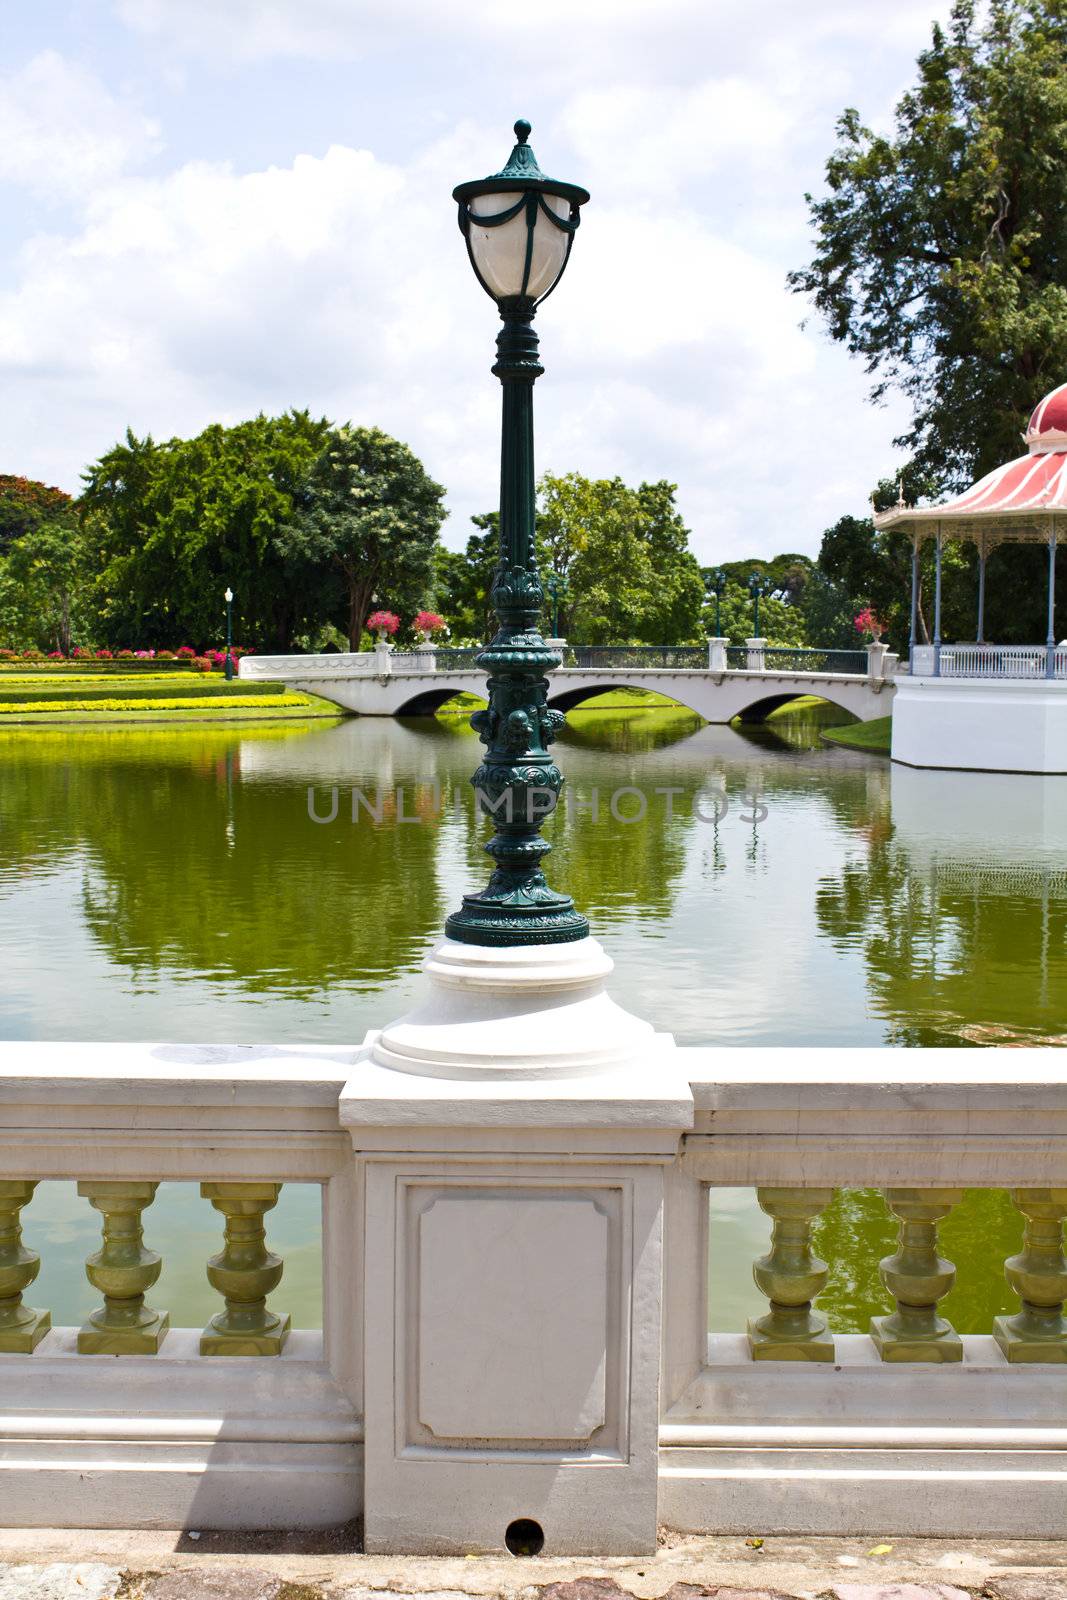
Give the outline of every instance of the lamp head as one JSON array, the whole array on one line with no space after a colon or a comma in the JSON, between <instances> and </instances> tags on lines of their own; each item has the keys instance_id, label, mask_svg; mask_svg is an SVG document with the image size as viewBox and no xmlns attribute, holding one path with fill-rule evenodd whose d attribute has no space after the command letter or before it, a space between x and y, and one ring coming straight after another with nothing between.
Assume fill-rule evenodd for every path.
<instances>
[{"instance_id":1,"label":"lamp head","mask_svg":"<svg viewBox=\"0 0 1067 1600\"><path fill-rule=\"evenodd\" d=\"M224 594L224 598L227 604L232 603L234 597L233 593L228 586Z\"/></svg>"},{"instance_id":2,"label":"lamp head","mask_svg":"<svg viewBox=\"0 0 1067 1600\"><path fill-rule=\"evenodd\" d=\"M580 218L580 207L589 200L589 193L579 186L550 179L542 172L528 143L531 124L520 118L514 128L517 142L505 167L490 176L458 185L452 193L459 205L459 226L466 240L470 261L480 284L502 307L509 303L536 306L552 292L563 273Z\"/></svg>"}]
</instances>

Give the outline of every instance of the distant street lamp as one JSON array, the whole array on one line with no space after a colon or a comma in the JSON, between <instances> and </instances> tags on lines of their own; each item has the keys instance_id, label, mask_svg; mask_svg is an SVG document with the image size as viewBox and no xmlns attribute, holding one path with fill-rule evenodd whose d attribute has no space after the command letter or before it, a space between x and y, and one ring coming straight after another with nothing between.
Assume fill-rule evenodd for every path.
<instances>
[{"instance_id":1,"label":"distant street lamp","mask_svg":"<svg viewBox=\"0 0 1067 1600\"><path fill-rule=\"evenodd\" d=\"M226 681L232 681L234 674L234 663L232 657L232 604L234 596L231 590L228 586L224 594L226 605L226 653L224 667Z\"/></svg>"},{"instance_id":2,"label":"distant street lamp","mask_svg":"<svg viewBox=\"0 0 1067 1600\"><path fill-rule=\"evenodd\" d=\"M753 571L750 575L748 582L748 588L754 604L754 637L760 638L759 623L759 609L760 599L762 595L769 593L769 587L763 575L758 571Z\"/></svg>"},{"instance_id":3,"label":"distant street lamp","mask_svg":"<svg viewBox=\"0 0 1067 1600\"><path fill-rule=\"evenodd\" d=\"M558 639L560 635L559 626L559 604L561 599L566 597L568 590L568 582L565 576L554 572L549 574L546 585L552 602L552 623L553 637Z\"/></svg>"},{"instance_id":4,"label":"distant street lamp","mask_svg":"<svg viewBox=\"0 0 1067 1600\"><path fill-rule=\"evenodd\" d=\"M721 599L727 583L727 576L722 569L717 569L712 573L711 578L715 600L715 634L717 638L722 638L721 617Z\"/></svg>"},{"instance_id":5,"label":"distant street lamp","mask_svg":"<svg viewBox=\"0 0 1067 1600\"><path fill-rule=\"evenodd\" d=\"M497 832L485 847L495 866L485 890L464 897L462 908L446 920L447 937L475 945L509 946L580 940L588 935L588 925L568 897L549 888L540 863L551 847L540 835L540 820L555 809L564 779L547 751L565 718L547 707L548 672L561 664L560 654L546 646L538 627L545 596L534 558L535 488L533 436L533 384L543 371L533 321L536 308L555 288L567 263L588 191L544 176L528 143L530 124L522 119L514 124L517 142L504 169L486 178L461 184L453 192L471 264L480 284L496 303L502 322L493 372L502 384L502 437L498 566L490 595L501 626L477 659L488 675L489 706L471 719L488 753L472 779L482 811L493 816Z\"/></svg>"}]
</instances>

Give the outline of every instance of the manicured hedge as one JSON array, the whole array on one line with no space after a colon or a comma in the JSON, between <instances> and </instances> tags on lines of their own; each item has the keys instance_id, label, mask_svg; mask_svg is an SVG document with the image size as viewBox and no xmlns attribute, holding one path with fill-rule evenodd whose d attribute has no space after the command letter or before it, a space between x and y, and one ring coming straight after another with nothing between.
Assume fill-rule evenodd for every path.
<instances>
[{"instance_id":1,"label":"manicured hedge","mask_svg":"<svg viewBox=\"0 0 1067 1600\"><path fill-rule=\"evenodd\" d=\"M24 660L19 658L0 660L0 672L29 673L117 674L164 673L197 673L204 676L203 670L189 659L163 660L116 659L102 660L88 657L75 660Z\"/></svg>"},{"instance_id":2,"label":"manicured hedge","mask_svg":"<svg viewBox=\"0 0 1067 1600\"><path fill-rule=\"evenodd\" d=\"M204 700L192 699L184 695L180 697L146 698L107 697L90 701L79 699L48 701L32 700L25 702L0 702L0 716L36 713L138 711L196 710L201 708ZM284 694L277 695L254 695L241 699L242 707L305 707L308 701L302 694Z\"/></svg>"}]
</instances>

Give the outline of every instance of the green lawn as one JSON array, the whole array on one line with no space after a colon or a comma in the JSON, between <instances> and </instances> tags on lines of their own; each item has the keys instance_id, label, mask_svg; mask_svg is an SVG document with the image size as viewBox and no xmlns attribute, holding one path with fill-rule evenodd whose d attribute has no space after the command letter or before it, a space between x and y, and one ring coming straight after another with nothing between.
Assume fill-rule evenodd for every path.
<instances>
[{"instance_id":1,"label":"green lawn","mask_svg":"<svg viewBox=\"0 0 1067 1600\"><path fill-rule=\"evenodd\" d=\"M845 747L871 752L890 754L892 716L887 716L868 721L854 723L838 728L822 730L822 738Z\"/></svg>"},{"instance_id":2,"label":"green lawn","mask_svg":"<svg viewBox=\"0 0 1067 1600\"><path fill-rule=\"evenodd\" d=\"M86 674L35 672L0 674L0 726L47 725L53 727L89 726L105 722L191 722L271 720L304 717L339 717L344 714L332 703L302 692L287 692L283 682L270 680L225 680L223 675L180 672Z\"/></svg>"}]
</instances>

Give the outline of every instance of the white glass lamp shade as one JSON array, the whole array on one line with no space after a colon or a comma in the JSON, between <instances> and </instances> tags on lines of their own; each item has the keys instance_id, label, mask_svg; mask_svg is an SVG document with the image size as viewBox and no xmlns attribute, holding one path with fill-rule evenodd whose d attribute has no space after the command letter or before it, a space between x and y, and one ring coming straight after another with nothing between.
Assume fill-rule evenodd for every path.
<instances>
[{"instance_id":1,"label":"white glass lamp shade","mask_svg":"<svg viewBox=\"0 0 1067 1600\"><path fill-rule=\"evenodd\" d=\"M224 594L224 598L227 603L231 603L234 597L232 592L228 586Z\"/></svg>"},{"instance_id":2,"label":"white glass lamp shade","mask_svg":"<svg viewBox=\"0 0 1067 1600\"><path fill-rule=\"evenodd\" d=\"M523 205L509 221L497 226L479 226L478 217L499 215L513 207L522 199L521 191L484 193L470 197L469 245L477 271L492 294L499 299L523 295L535 301L544 297L556 283L565 265L570 234L567 230L558 227L537 207L529 274L524 288L528 230L527 207ZM564 221L570 218L571 202L564 197L546 193L541 196L545 206Z\"/></svg>"}]
</instances>

